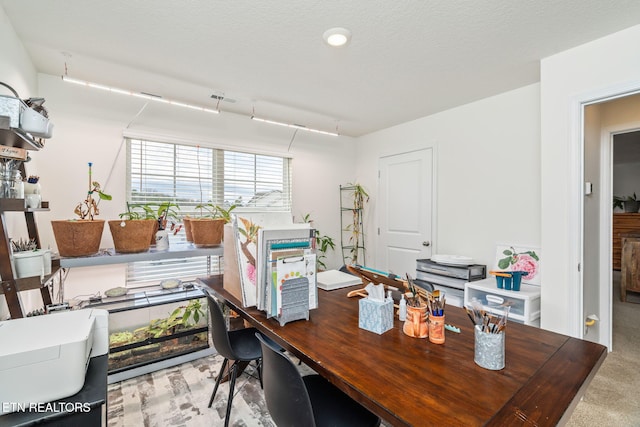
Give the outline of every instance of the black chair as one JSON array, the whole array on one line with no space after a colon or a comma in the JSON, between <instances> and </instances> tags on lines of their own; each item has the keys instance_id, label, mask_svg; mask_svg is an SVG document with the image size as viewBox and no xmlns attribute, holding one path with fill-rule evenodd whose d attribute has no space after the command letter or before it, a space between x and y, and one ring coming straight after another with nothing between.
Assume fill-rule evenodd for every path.
<instances>
[{"instance_id":1,"label":"black chair","mask_svg":"<svg viewBox=\"0 0 640 427\"><path fill-rule=\"evenodd\" d=\"M230 387L224 426L228 427L236 379L238 373L239 365L252 361L256 361L261 386L262 386L261 365L261 356L262 356L260 343L255 334L257 330L254 328L248 328L230 331L227 329L225 319L222 311L216 300L209 295L208 301L211 323L211 333L214 347L219 354L224 357L224 360L208 405L210 409L223 376L229 360L234 360L229 370L229 385Z\"/></svg>"},{"instance_id":2,"label":"black chair","mask_svg":"<svg viewBox=\"0 0 640 427\"><path fill-rule=\"evenodd\" d=\"M278 427L299 426L319 427L326 426L347 426L351 427L364 426L380 426L381 420L376 416L319 375L309 375L302 377L292 361L264 338L260 333L255 333L261 343L263 356L263 379L265 400L272 419Z\"/></svg>"}]
</instances>

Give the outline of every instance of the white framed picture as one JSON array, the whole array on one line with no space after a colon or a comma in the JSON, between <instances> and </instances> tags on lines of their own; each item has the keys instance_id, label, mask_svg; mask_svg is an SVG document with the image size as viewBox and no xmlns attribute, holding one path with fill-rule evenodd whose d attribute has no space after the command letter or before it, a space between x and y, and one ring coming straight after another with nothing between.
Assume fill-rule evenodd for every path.
<instances>
[{"instance_id":1,"label":"white framed picture","mask_svg":"<svg viewBox=\"0 0 640 427\"><path fill-rule=\"evenodd\" d=\"M540 269L541 265L540 248L534 247L511 244L503 244L501 243L496 245L496 256L495 269L503 271L526 271L528 274L521 279L523 283L540 286Z\"/></svg>"}]
</instances>

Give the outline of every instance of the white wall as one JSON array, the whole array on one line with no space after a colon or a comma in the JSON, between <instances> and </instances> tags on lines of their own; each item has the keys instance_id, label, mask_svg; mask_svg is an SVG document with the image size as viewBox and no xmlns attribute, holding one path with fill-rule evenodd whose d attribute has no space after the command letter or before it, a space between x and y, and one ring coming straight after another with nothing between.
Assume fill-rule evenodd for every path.
<instances>
[{"instance_id":1,"label":"white wall","mask_svg":"<svg viewBox=\"0 0 640 427\"><path fill-rule=\"evenodd\" d=\"M21 98L27 98L37 95L37 77L35 68L21 42L18 38L11 24L2 7L0 7L0 50L2 54L0 57L0 81L10 86L17 91ZM3 87L0 87L0 94L4 95L13 96L12 93Z\"/></svg>"},{"instance_id":2,"label":"white wall","mask_svg":"<svg viewBox=\"0 0 640 427\"><path fill-rule=\"evenodd\" d=\"M541 181L542 202L541 222L542 244L546 261L542 270L542 313L541 324L543 328L578 337L582 323L580 277L577 266L580 259L580 224L575 220L579 217L582 194L582 183L580 177L581 153L579 104L610 94L624 92L633 87L640 87L640 56L636 55L637 47L640 42L640 25L628 29L547 58L541 62Z\"/></svg>"},{"instance_id":3,"label":"white wall","mask_svg":"<svg viewBox=\"0 0 640 427\"><path fill-rule=\"evenodd\" d=\"M437 220L434 253L455 254L469 256L491 268L494 264L496 243L509 243L540 246L540 224L539 89L539 84L534 84L479 101L358 138L358 180L372 195L369 209L370 215L366 220L368 246L375 247L377 240L375 230L377 226L376 203L378 159L382 156L401 153L427 147L436 147L435 160L437 171L435 209ZM369 250L367 262L375 266L375 251Z\"/></svg>"},{"instance_id":4,"label":"white wall","mask_svg":"<svg viewBox=\"0 0 640 427\"><path fill-rule=\"evenodd\" d=\"M296 219L309 212L322 233L339 240L338 186L353 179L355 172L351 165L355 149L353 139L346 137L335 137L298 132L289 152L287 151L293 131L252 121L247 117L224 113L214 115L151 103L136 117L145 102L134 98L94 90L63 82L58 76L39 75L40 95L46 98L52 120L55 124L54 136L42 151L35 154L39 159L37 171L28 170L41 176L43 198L51 202L51 212L38 214L42 243L56 247L49 221L53 219L72 218L75 205L82 200L86 191L87 162L93 162L94 177L112 197L113 201L100 203L100 218L107 220L117 218L125 209L126 183L126 151L124 147L118 156L124 130L140 134L170 139L180 139L205 145L288 156L293 157L293 213ZM85 287L93 281L83 276L81 288L70 291L77 283L74 279L72 269L66 291L68 295L89 293ZM111 284L100 285L103 289L121 285L124 278L123 267L115 267ZM338 268L341 264L340 255L338 250L330 255L327 261L328 268ZM112 247L112 240L106 226L101 247Z\"/></svg>"}]
</instances>

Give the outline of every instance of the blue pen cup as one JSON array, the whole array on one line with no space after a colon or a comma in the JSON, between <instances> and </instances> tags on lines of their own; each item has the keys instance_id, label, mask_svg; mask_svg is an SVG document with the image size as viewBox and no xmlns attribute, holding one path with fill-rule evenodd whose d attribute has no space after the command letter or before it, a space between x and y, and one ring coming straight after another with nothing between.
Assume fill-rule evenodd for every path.
<instances>
[{"instance_id":1,"label":"blue pen cup","mask_svg":"<svg viewBox=\"0 0 640 427\"><path fill-rule=\"evenodd\" d=\"M500 273L508 274L509 277L500 276L496 276L496 280L497 288L507 290L520 291L522 281L522 277L527 276L529 272L521 271L506 271Z\"/></svg>"},{"instance_id":2,"label":"blue pen cup","mask_svg":"<svg viewBox=\"0 0 640 427\"><path fill-rule=\"evenodd\" d=\"M520 291L521 284L522 278L523 277L528 275L528 272L522 271L514 271L509 273L513 274L512 275L513 279L513 290L516 291Z\"/></svg>"},{"instance_id":3,"label":"blue pen cup","mask_svg":"<svg viewBox=\"0 0 640 427\"><path fill-rule=\"evenodd\" d=\"M507 290L512 290L513 276L509 276L511 277L503 277L504 281L504 289ZM508 273L511 274L511 272Z\"/></svg>"}]
</instances>

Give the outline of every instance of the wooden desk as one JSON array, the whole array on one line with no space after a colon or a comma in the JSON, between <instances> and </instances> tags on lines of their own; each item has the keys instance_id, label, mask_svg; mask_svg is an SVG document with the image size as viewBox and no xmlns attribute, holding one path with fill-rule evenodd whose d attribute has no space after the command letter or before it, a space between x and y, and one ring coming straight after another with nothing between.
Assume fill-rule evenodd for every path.
<instances>
[{"instance_id":1,"label":"wooden desk","mask_svg":"<svg viewBox=\"0 0 640 427\"><path fill-rule=\"evenodd\" d=\"M431 344L427 339L410 338L402 333L401 324L396 317L394 329L379 335L358 328L358 299L345 297L350 288L333 291L319 291L319 308L310 312L310 321L296 321L281 327L277 321L266 318L264 313L253 308L241 308L241 302L223 288L221 275L203 281L216 297L223 299L234 310L259 330L299 357L310 367L389 423L396 426L445 425L479 426L484 425L522 425L553 426L566 422L607 353L605 346L511 322L507 327L506 346L506 368L500 371L488 371L474 363L474 337L471 322L462 309L450 306L445 309L446 322L460 328L462 333L446 332L446 342L442 345Z\"/></svg>"}]
</instances>

